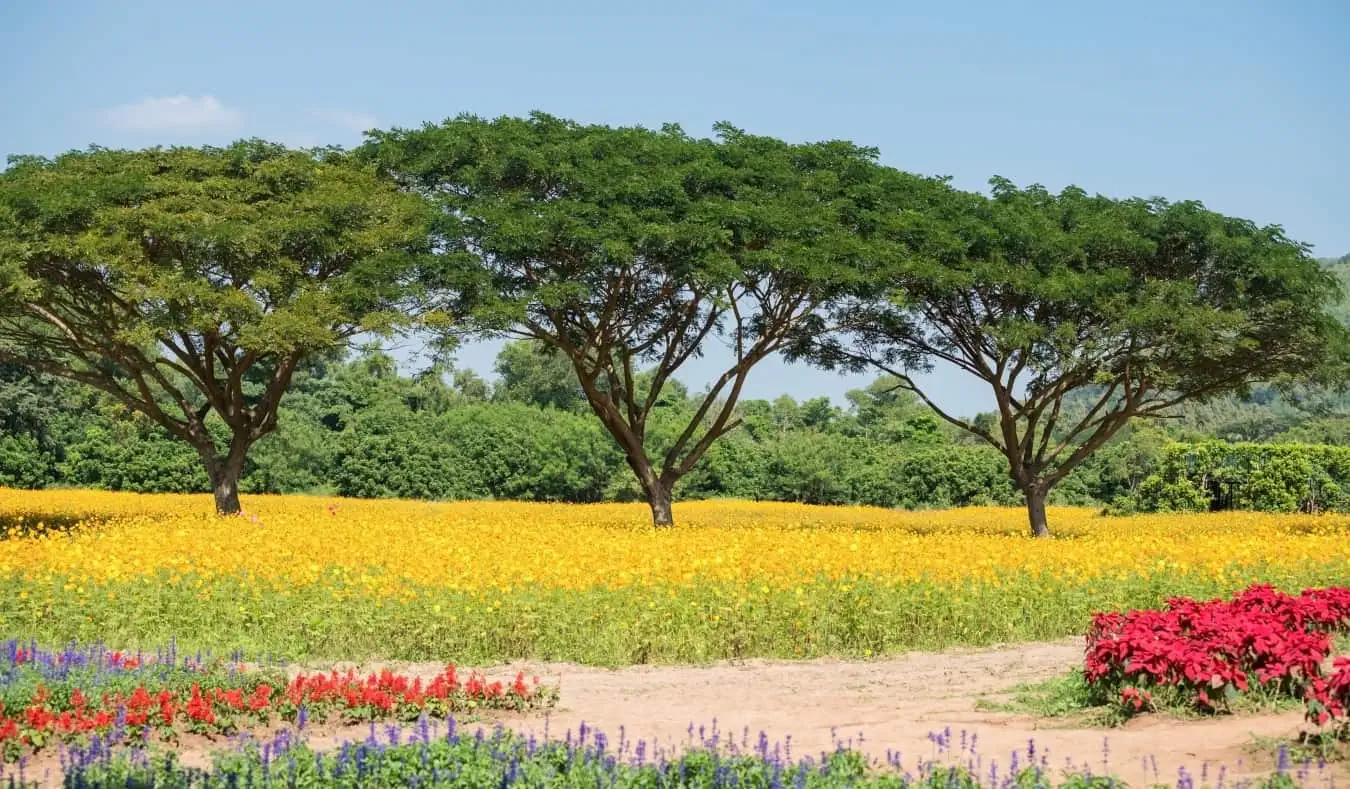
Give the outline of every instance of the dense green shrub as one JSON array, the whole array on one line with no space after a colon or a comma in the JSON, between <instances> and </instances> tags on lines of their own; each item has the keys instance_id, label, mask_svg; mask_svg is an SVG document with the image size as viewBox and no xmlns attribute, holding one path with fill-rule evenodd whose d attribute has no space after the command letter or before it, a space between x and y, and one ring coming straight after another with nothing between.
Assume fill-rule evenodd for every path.
<instances>
[{"instance_id":1,"label":"dense green shrub","mask_svg":"<svg viewBox=\"0 0 1350 789\"><path fill-rule=\"evenodd\" d=\"M855 477L856 495L859 502L882 506L911 508L1006 504L1016 503L1005 459L991 447L950 445L943 446L921 445L914 448L887 446L874 451L873 462Z\"/></svg>"},{"instance_id":2,"label":"dense green shrub","mask_svg":"<svg viewBox=\"0 0 1350 789\"><path fill-rule=\"evenodd\" d=\"M1157 472L1147 478L1134 496L1121 502L1121 507L1145 511L1199 511L1209 509L1227 509L1290 512L1350 511L1350 447L1298 444L1236 444L1216 441L1168 446L1162 451Z\"/></svg>"},{"instance_id":3,"label":"dense green shrub","mask_svg":"<svg viewBox=\"0 0 1350 789\"><path fill-rule=\"evenodd\" d=\"M197 453L187 443L176 440L141 418L128 418L120 421L99 421L89 425L65 446L65 458L59 465L60 480L65 484L81 487L138 492L190 493L210 490L207 478Z\"/></svg>"},{"instance_id":4,"label":"dense green shrub","mask_svg":"<svg viewBox=\"0 0 1350 789\"><path fill-rule=\"evenodd\" d=\"M455 447L441 439L438 419L429 413L384 408L360 415L338 438L332 474L335 488L340 495L364 498L391 498L444 499L473 497L476 493L473 474L464 455Z\"/></svg>"},{"instance_id":5,"label":"dense green shrub","mask_svg":"<svg viewBox=\"0 0 1350 789\"><path fill-rule=\"evenodd\" d=\"M467 406L446 412L437 428L436 438L449 446L466 463L464 470L472 496L524 500L589 502L600 501L611 477L622 461L616 445L591 418L550 408L539 408L517 403Z\"/></svg>"}]
</instances>

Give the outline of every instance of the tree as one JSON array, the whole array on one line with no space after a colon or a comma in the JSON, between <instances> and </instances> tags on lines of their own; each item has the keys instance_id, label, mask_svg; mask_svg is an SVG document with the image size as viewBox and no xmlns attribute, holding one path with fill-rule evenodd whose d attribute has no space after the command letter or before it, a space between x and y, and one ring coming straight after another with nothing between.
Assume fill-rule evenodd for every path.
<instances>
[{"instance_id":1,"label":"tree","mask_svg":"<svg viewBox=\"0 0 1350 789\"><path fill-rule=\"evenodd\" d=\"M553 346L530 340L522 340L506 344L497 355L494 368L501 380L492 393L499 400L519 402L571 411L584 409L586 400L570 361Z\"/></svg>"},{"instance_id":2,"label":"tree","mask_svg":"<svg viewBox=\"0 0 1350 789\"><path fill-rule=\"evenodd\" d=\"M942 443L947 439L941 432L938 417L897 379L891 376L881 376L866 388L846 391L845 397L850 403L857 430L866 437L891 444L931 444Z\"/></svg>"},{"instance_id":3,"label":"tree","mask_svg":"<svg viewBox=\"0 0 1350 789\"><path fill-rule=\"evenodd\" d=\"M96 387L190 445L203 462L220 513L238 512L238 481L250 446L276 428L278 406L298 365L365 332L389 332L405 326L421 309L417 285L437 278L425 265L449 265L453 258L427 256L429 214L425 204L338 151L302 152L255 140L223 147L71 152L54 158L18 157L0 177L0 359ZM213 413L226 425L228 440L219 445L207 427Z\"/></svg>"},{"instance_id":4,"label":"tree","mask_svg":"<svg viewBox=\"0 0 1350 789\"><path fill-rule=\"evenodd\" d=\"M455 369L452 373L453 388L469 403L483 403L489 401L491 394L491 386L486 380L470 369Z\"/></svg>"},{"instance_id":5,"label":"tree","mask_svg":"<svg viewBox=\"0 0 1350 789\"><path fill-rule=\"evenodd\" d=\"M66 397L62 383L49 376L34 373L22 367L0 363L0 486L38 488L51 482L58 451L57 441L54 435L54 423Z\"/></svg>"},{"instance_id":6,"label":"tree","mask_svg":"<svg viewBox=\"0 0 1350 789\"><path fill-rule=\"evenodd\" d=\"M417 130L396 130L374 135L367 154L443 207L440 245L476 256L484 276L471 316L478 331L531 339L555 349L570 363L588 405L618 443L652 510L655 525L670 525L673 486L702 458L714 441L737 427L736 405L751 369L804 334L826 330L817 309L870 259L872 227L889 216L879 209L889 188L900 184L874 163L875 152L842 142L793 145L718 125L716 139L693 139L673 125L657 130L582 125L536 113L528 119L461 117ZM730 361L699 397L677 437L656 457L649 457L648 420L675 372L718 339L728 345ZM638 378L645 365L651 377L644 393Z\"/></svg>"},{"instance_id":7,"label":"tree","mask_svg":"<svg viewBox=\"0 0 1350 789\"><path fill-rule=\"evenodd\" d=\"M1322 367L1329 355L1344 347L1343 329L1323 311L1338 294L1336 284L1302 245L1287 238L1281 230L1210 212L1198 203L1095 197L1073 187L1055 195L1038 186L1020 190L1006 180L994 179L992 198L952 191L922 214L912 214L905 233L912 254L836 307L857 330L846 336L816 342L809 354L826 366L875 367L894 375L945 419L999 449L1007 457L1014 486L1025 496L1033 535L1049 534L1044 504L1049 491L1133 418L1164 416L1176 403L1209 398ZM992 424L963 420L936 406L910 374L940 362L972 375L991 387L997 408ZM1089 404L1071 417L1063 405L1075 392L1096 387Z\"/></svg>"}]
</instances>

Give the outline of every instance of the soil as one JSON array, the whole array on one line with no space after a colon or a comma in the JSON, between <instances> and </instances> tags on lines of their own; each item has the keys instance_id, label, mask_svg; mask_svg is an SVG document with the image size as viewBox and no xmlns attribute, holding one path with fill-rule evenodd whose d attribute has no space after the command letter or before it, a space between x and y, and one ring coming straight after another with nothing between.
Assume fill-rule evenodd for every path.
<instances>
[{"instance_id":1,"label":"soil","mask_svg":"<svg viewBox=\"0 0 1350 789\"><path fill-rule=\"evenodd\" d=\"M915 772L919 761L936 758L978 763L986 776L993 761L1004 775L1013 755L1025 766L1030 745L1054 772L1066 768L1066 760L1099 774L1106 769L1132 786L1176 783L1181 769L1187 769L1197 784L1218 784L1220 764L1228 780L1271 772L1274 756L1252 749L1254 737L1291 739L1303 728L1301 713L1234 715L1192 721L1148 714L1116 729L976 709L979 698L994 700L1017 684L1055 678L1081 662L1082 639L934 653L912 653L882 660L742 661L700 666L641 666L610 670L567 664L512 663L489 669L489 676L507 678L520 670L561 686L561 702L551 713L493 715L462 723L460 728L505 726L527 735L562 737L586 727L606 733L611 747L646 740L648 754L679 749L712 734L714 722L723 741L754 749L762 733L795 756L816 755L843 742L881 760L896 750L904 767ZM370 726L314 726L305 733L312 746L323 748L370 736ZM229 744L188 737L177 746L185 763L207 766L210 751ZM362 670L392 669L429 678L445 668L438 664L387 663L357 665ZM27 776L59 779L60 767L55 755L43 755L28 765ZM1350 777L1350 765L1340 764L1319 773L1314 765L1311 783ZM929 735L950 731L950 748L940 748ZM975 757L961 745L977 737Z\"/></svg>"}]
</instances>

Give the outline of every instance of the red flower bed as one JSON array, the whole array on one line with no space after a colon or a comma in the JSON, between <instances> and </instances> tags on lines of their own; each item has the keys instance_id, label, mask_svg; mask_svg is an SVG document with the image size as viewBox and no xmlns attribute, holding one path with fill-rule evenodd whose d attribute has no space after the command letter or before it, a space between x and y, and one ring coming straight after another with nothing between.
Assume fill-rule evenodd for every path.
<instances>
[{"instance_id":1,"label":"red flower bed","mask_svg":"<svg viewBox=\"0 0 1350 789\"><path fill-rule=\"evenodd\" d=\"M489 682L481 674L471 673L461 682L453 665L428 682L394 674L387 669L362 679L349 670L344 676L335 671L328 674L297 675L285 689L283 715L290 717L302 706L321 717L331 710L338 710L346 721L360 721L392 716L402 719L416 719L423 711L438 715L481 707L518 710L551 705L556 698L554 689L541 686L537 677L527 684L523 673L518 674L513 682L506 684L500 681Z\"/></svg>"},{"instance_id":2,"label":"red flower bed","mask_svg":"<svg viewBox=\"0 0 1350 789\"><path fill-rule=\"evenodd\" d=\"M1350 660L1337 658L1329 674L1323 670L1332 650L1332 633L1350 629L1350 588L1311 589L1293 597L1266 585L1254 585L1228 601L1218 600L1200 602L1186 598L1171 598L1164 609L1095 614L1087 639L1084 676L1093 687L1119 693L1119 702L1129 712L1142 710L1151 700L1148 687L1171 686L1193 694L1197 706L1212 711L1257 684L1306 701L1309 719L1319 725L1344 720L1350 705Z\"/></svg>"},{"instance_id":3,"label":"red flower bed","mask_svg":"<svg viewBox=\"0 0 1350 789\"><path fill-rule=\"evenodd\" d=\"M537 677L528 683L522 672L510 683L490 682L475 672L461 680L452 665L430 681L395 674L387 670L361 678L353 672L299 675L288 683L278 675L237 673L227 676L206 676L188 686L152 688L141 683L128 693L107 691L96 697L79 687L48 687L39 683L23 709L6 710L0 701L0 754L13 758L27 748L41 748L53 739L72 740L88 734L106 734L118 729L137 732L149 728L171 738L179 728L202 734L228 734L250 723L268 724L275 715L283 720L324 719L335 713L345 722L376 720L414 720L424 714L435 717L478 708L523 710L551 706L557 699L557 689L542 685Z\"/></svg>"}]
</instances>

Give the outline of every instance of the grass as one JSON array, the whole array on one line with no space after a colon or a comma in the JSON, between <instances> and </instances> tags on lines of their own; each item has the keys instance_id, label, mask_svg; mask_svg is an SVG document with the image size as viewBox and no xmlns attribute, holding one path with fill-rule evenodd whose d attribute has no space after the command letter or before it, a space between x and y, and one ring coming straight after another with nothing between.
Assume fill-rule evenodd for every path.
<instances>
[{"instance_id":1,"label":"grass","mask_svg":"<svg viewBox=\"0 0 1350 789\"><path fill-rule=\"evenodd\" d=\"M1302 732L1294 739L1254 736L1246 749L1249 753L1273 757L1277 762L1282 749L1289 764L1297 765L1346 762L1350 760L1350 732L1339 735L1333 732Z\"/></svg>"},{"instance_id":2,"label":"grass","mask_svg":"<svg viewBox=\"0 0 1350 789\"><path fill-rule=\"evenodd\" d=\"M1057 720L1067 725L1115 726L1124 721L1111 708L1098 700L1079 669L1041 682L1019 684L1007 691L1008 698L1001 700L983 698L976 700L976 708L985 711L1019 714Z\"/></svg>"},{"instance_id":3,"label":"grass","mask_svg":"<svg viewBox=\"0 0 1350 789\"><path fill-rule=\"evenodd\" d=\"M1066 674L1040 682L1019 684L1007 691L1007 698L1002 700L986 698L978 699L975 706L981 710L1033 716L1057 721L1066 726L1088 726L1111 727L1122 725L1128 718L1123 709L1103 698L1101 693L1089 686L1081 670L1075 669ZM1254 714L1289 711L1303 708L1302 702L1272 689L1257 686L1237 696L1227 711L1233 714ZM1154 713L1182 720L1196 719L1205 716L1175 687L1150 688L1154 703Z\"/></svg>"}]
</instances>

